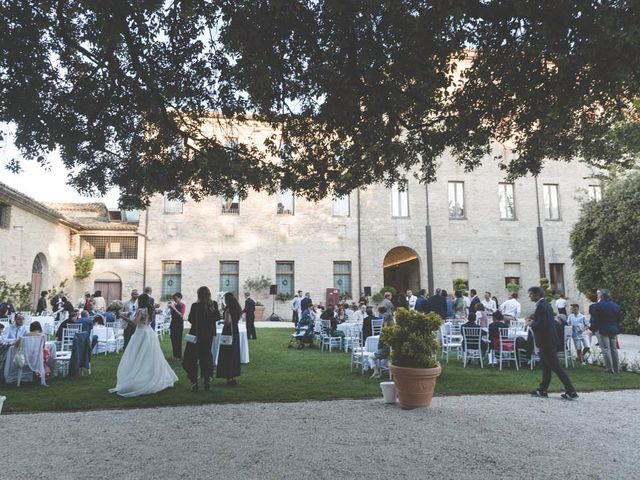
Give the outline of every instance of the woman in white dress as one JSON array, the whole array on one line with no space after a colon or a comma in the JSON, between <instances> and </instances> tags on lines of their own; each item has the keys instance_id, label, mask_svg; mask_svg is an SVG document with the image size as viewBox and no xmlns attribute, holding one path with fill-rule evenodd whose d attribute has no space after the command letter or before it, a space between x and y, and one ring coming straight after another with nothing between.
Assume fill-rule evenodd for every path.
<instances>
[{"instance_id":1,"label":"woman in white dress","mask_svg":"<svg viewBox=\"0 0 640 480\"><path fill-rule=\"evenodd\" d=\"M116 393L124 397L132 397L156 393L174 385L178 378L167 362L163 354L156 334L150 325L153 317L153 308L150 304L150 297L146 294L138 296L138 309L133 320L124 319L136 325L136 330L126 348L117 370L117 386L109 390L110 393Z\"/></svg>"}]
</instances>

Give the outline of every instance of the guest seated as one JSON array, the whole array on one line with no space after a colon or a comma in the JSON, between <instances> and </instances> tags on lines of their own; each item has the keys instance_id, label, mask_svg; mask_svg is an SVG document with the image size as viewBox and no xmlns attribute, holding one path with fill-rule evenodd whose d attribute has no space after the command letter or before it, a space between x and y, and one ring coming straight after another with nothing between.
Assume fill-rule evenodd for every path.
<instances>
[{"instance_id":1,"label":"guest seated","mask_svg":"<svg viewBox=\"0 0 640 480\"><path fill-rule=\"evenodd\" d=\"M81 324L82 326L81 331L84 332L90 332L93 328L93 323L90 319L89 313L86 311L82 311L80 314L80 318L75 318L77 319L73 322L76 324Z\"/></svg>"},{"instance_id":2,"label":"guest seated","mask_svg":"<svg viewBox=\"0 0 640 480\"><path fill-rule=\"evenodd\" d=\"M344 304L343 305L344 311L347 318L347 322L351 321L353 320L353 316L357 308L355 304L350 305L346 303Z\"/></svg>"},{"instance_id":3,"label":"guest seated","mask_svg":"<svg viewBox=\"0 0 640 480\"><path fill-rule=\"evenodd\" d=\"M358 323L362 323L364 319L367 315L367 308L365 304L361 304L358 309L359 310L356 310L351 318L352 321Z\"/></svg>"},{"instance_id":4,"label":"guest seated","mask_svg":"<svg viewBox=\"0 0 640 480\"><path fill-rule=\"evenodd\" d=\"M487 327L488 325L488 316L486 312L485 307L482 303L477 303L475 307L476 313L475 318L477 325L478 326L483 327Z\"/></svg>"},{"instance_id":5,"label":"guest seated","mask_svg":"<svg viewBox=\"0 0 640 480\"><path fill-rule=\"evenodd\" d=\"M370 359L370 364L373 368L373 373L370 378L380 378L381 364L382 360L388 359L390 354L390 347L385 344L379 339L378 346L376 351Z\"/></svg>"},{"instance_id":6,"label":"guest seated","mask_svg":"<svg viewBox=\"0 0 640 480\"><path fill-rule=\"evenodd\" d=\"M66 326L71 323L71 324L75 323L75 322L77 318L77 312L75 311L71 313L70 313L68 318L62 322L60 324L56 333L56 339L60 342L62 341L63 333L64 329L68 327Z\"/></svg>"},{"instance_id":7,"label":"guest seated","mask_svg":"<svg viewBox=\"0 0 640 480\"><path fill-rule=\"evenodd\" d=\"M480 328L475 319L470 317L467 322L461 325L461 331L463 338L466 338L465 329L468 328ZM487 338L487 333L481 330L481 348L482 354L486 353L489 344ZM469 348L474 350L478 349L477 341L470 339L468 339L466 343ZM463 340L463 351L465 348L465 343Z\"/></svg>"},{"instance_id":8,"label":"guest seated","mask_svg":"<svg viewBox=\"0 0 640 480\"><path fill-rule=\"evenodd\" d=\"M388 325L386 324L392 325L393 323L393 315L392 313L388 311L387 307L381 305L378 309L379 316L377 317L378 319L382 318L383 320L383 325Z\"/></svg>"},{"instance_id":9,"label":"guest seated","mask_svg":"<svg viewBox=\"0 0 640 480\"><path fill-rule=\"evenodd\" d=\"M378 318L374 315L372 307L366 307L366 316L363 320L362 331L362 338L363 344L369 336L373 336L372 324L372 320Z\"/></svg>"},{"instance_id":10,"label":"guest seated","mask_svg":"<svg viewBox=\"0 0 640 480\"><path fill-rule=\"evenodd\" d=\"M345 312L345 308L342 306L340 306L337 311L336 320L337 324L341 324L346 322L350 319L349 318Z\"/></svg>"},{"instance_id":11,"label":"guest seated","mask_svg":"<svg viewBox=\"0 0 640 480\"><path fill-rule=\"evenodd\" d=\"M29 331L16 341L16 346L19 346L21 339L25 337L29 337L33 336L44 337L41 324L37 321L33 321L29 327ZM45 375L46 377L50 376L51 372L51 367L49 364L51 357L49 350L45 346L43 349L43 354L45 370ZM37 373L33 372L37 375L38 377Z\"/></svg>"},{"instance_id":12,"label":"guest seated","mask_svg":"<svg viewBox=\"0 0 640 480\"><path fill-rule=\"evenodd\" d=\"M105 321L103 315L104 314L97 313L92 319L92 323L93 327L99 326L103 326L105 325Z\"/></svg>"},{"instance_id":13,"label":"guest seated","mask_svg":"<svg viewBox=\"0 0 640 480\"><path fill-rule=\"evenodd\" d=\"M3 343L11 345L16 344L19 339L25 334L27 333L27 328L24 324L24 316L20 313L16 313L14 319L14 323L7 328L3 338Z\"/></svg>"},{"instance_id":14,"label":"guest seated","mask_svg":"<svg viewBox=\"0 0 640 480\"><path fill-rule=\"evenodd\" d=\"M334 331L337 329L337 322L336 320L334 311L333 306L329 305L326 309L321 315L320 318L323 320L330 320L331 324L331 330Z\"/></svg>"},{"instance_id":15,"label":"guest seated","mask_svg":"<svg viewBox=\"0 0 640 480\"><path fill-rule=\"evenodd\" d=\"M488 334L489 340L491 344L492 349L497 351L500 347L499 334L499 328L508 328L508 325L504 321L502 313L500 311L496 311L493 316L493 322L489 325L488 330Z\"/></svg>"}]
</instances>

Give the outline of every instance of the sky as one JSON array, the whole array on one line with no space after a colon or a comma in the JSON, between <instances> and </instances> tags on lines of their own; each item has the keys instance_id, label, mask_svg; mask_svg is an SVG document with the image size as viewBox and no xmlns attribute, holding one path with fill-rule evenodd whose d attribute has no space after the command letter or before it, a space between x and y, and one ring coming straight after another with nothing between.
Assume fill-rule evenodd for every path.
<instances>
[{"instance_id":1,"label":"sky","mask_svg":"<svg viewBox=\"0 0 640 480\"><path fill-rule=\"evenodd\" d=\"M76 190L67 184L68 173L56 151L49 155L50 170L46 169L34 161L23 160L8 136L0 144L0 181L40 202L103 202L111 209L116 209L119 195L118 190L113 189L106 196L90 197L80 195ZM6 169L7 162L13 158L20 158L23 172L15 174Z\"/></svg>"}]
</instances>

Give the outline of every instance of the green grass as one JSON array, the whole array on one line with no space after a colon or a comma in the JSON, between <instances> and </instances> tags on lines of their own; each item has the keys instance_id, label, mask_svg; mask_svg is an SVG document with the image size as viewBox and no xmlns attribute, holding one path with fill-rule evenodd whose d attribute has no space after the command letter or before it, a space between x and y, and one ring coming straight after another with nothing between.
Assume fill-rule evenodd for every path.
<instances>
[{"instance_id":1,"label":"green grass","mask_svg":"<svg viewBox=\"0 0 640 480\"><path fill-rule=\"evenodd\" d=\"M45 388L35 384L23 384L19 389L13 385L0 387L0 394L7 397L3 412L29 412L144 407L231 402L326 400L341 398L363 398L381 396L378 382L349 369L349 355L342 352L320 353L316 348L306 348L302 351L286 348L290 331L286 329L258 330L259 341L250 341L250 364L242 366L242 374L236 387L226 388L217 378L212 385L212 391L191 393L189 382L180 364L170 361L180 380L174 387L157 394L128 399L106 392L115 385L117 365L122 355L111 354L94 357L91 376L72 378L57 378L49 381L50 387ZM516 371L512 365L501 372L491 367L468 366L465 370L459 361L451 359L448 364L444 363L442 374L437 382L436 395L524 393L534 389L540 380L540 369ZM568 371L578 391L640 388L640 375L628 373L608 375L599 367L583 367L578 365ZM166 336L161 345L166 355L170 358L170 342ZM554 376L550 390L560 391L561 385Z\"/></svg>"}]
</instances>

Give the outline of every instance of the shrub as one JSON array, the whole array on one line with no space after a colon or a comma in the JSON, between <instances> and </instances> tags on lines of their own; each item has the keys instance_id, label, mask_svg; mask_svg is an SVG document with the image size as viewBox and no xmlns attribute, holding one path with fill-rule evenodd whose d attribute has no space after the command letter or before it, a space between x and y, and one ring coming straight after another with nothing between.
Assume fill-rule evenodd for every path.
<instances>
[{"instance_id":1,"label":"shrub","mask_svg":"<svg viewBox=\"0 0 640 480\"><path fill-rule=\"evenodd\" d=\"M89 255L83 255L81 256L76 256L74 260L75 268L75 276L80 279L84 279L90 276L93 269L94 264L94 260L93 256Z\"/></svg>"},{"instance_id":2,"label":"shrub","mask_svg":"<svg viewBox=\"0 0 640 480\"><path fill-rule=\"evenodd\" d=\"M435 355L438 347L436 335L442 323L442 319L438 314L431 312L427 314L400 308L396 310L396 325L383 327L380 340L392 348L391 356L392 364L400 367L417 368L431 368L438 365Z\"/></svg>"}]
</instances>

